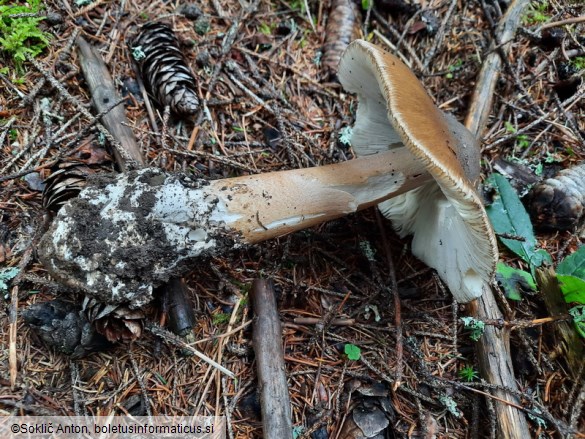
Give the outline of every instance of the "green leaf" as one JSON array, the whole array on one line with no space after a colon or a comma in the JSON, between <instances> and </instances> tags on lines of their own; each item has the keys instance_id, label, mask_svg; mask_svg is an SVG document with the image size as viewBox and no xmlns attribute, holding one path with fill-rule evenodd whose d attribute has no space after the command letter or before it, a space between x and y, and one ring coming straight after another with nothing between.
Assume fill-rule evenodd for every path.
<instances>
[{"instance_id":1,"label":"green leaf","mask_svg":"<svg viewBox=\"0 0 585 439\"><path fill-rule=\"evenodd\" d=\"M563 259L558 265L556 270L558 279L561 283L561 290L565 296L565 300L567 303L576 302L585 304L585 246L581 246L572 254Z\"/></svg>"},{"instance_id":2,"label":"green leaf","mask_svg":"<svg viewBox=\"0 0 585 439\"><path fill-rule=\"evenodd\" d=\"M497 263L496 275L496 279L501 285L507 298L513 300L521 301L521 291L531 290L536 291L536 284L531 274L525 271L511 267L501 262Z\"/></svg>"},{"instance_id":3,"label":"green leaf","mask_svg":"<svg viewBox=\"0 0 585 439\"><path fill-rule=\"evenodd\" d=\"M569 312L573 318L574 323L577 331L582 338L585 338L585 305L580 305L570 309Z\"/></svg>"},{"instance_id":4,"label":"green leaf","mask_svg":"<svg viewBox=\"0 0 585 439\"><path fill-rule=\"evenodd\" d=\"M576 302L578 303L585 304L585 280L581 278L575 276L567 275L561 275L557 273L557 277L560 283L560 288L564 296L565 302L570 303Z\"/></svg>"},{"instance_id":5,"label":"green leaf","mask_svg":"<svg viewBox=\"0 0 585 439\"><path fill-rule=\"evenodd\" d=\"M359 347L349 343L345 345L344 351L348 358L348 359L356 361L360 359L361 355L361 350Z\"/></svg>"},{"instance_id":6,"label":"green leaf","mask_svg":"<svg viewBox=\"0 0 585 439\"><path fill-rule=\"evenodd\" d=\"M372 5L373 7L373 0L361 0L361 5L363 10L368 10Z\"/></svg>"},{"instance_id":7,"label":"green leaf","mask_svg":"<svg viewBox=\"0 0 585 439\"><path fill-rule=\"evenodd\" d=\"M517 194L505 177L499 174L494 173L489 177L488 181L496 190L498 195L492 204L486 208L488 215L496 233L503 234L514 235L524 239L523 241L514 239L500 238L503 244L529 264L532 271L541 265L544 261L552 262L550 255L541 249L536 249L537 244L530 218L519 198Z\"/></svg>"},{"instance_id":8,"label":"green leaf","mask_svg":"<svg viewBox=\"0 0 585 439\"><path fill-rule=\"evenodd\" d=\"M581 246L572 254L564 258L558 265L556 270L558 274L569 275L585 279L585 246Z\"/></svg>"}]
</instances>

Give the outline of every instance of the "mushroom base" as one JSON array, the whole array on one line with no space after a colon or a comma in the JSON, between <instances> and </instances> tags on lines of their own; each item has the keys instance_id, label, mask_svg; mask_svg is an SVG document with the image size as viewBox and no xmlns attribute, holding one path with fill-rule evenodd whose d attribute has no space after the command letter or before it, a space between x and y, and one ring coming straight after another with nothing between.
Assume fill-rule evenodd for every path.
<instances>
[{"instance_id":1,"label":"mushroom base","mask_svg":"<svg viewBox=\"0 0 585 439\"><path fill-rule=\"evenodd\" d=\"M61 209L52 225L42 238L38 248L39 259L56 279L69 286L83 291L105 303L128 303L133 307L139 307L151 301L154 287L185 271L192 260L238 245L238 235L225 229L219 201L205 190L206 182L168 174L156 169L146 169L117 176L99 178Z\"/></svg>"}]
</instances>

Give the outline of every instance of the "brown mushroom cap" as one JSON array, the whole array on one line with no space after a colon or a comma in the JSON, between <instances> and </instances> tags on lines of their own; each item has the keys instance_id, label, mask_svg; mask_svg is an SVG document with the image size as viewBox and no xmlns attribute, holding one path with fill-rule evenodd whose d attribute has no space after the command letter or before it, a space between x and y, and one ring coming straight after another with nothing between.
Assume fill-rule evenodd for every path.
<instances>
[{"instance_id":1,"label":"brown mushroom cap","mask_svg":"<svg viewBox=\"0 0 585 439\"><path fill-rule=\"evenodd\" d=\"M448 286L458 301L466 302L480 296L486 282L491 282L498 257L496 240L481 200L475 189L479 176L479 148L472 134L451 116L447 115L437 108L416 77L398 58L368 42L356 39L347 49L340 62L339 78L345 89L358 94L359 102L352 140L355 153L365 155L405 145L424 165L435 181L379 205L382 211L390 220L401 236L413 235L412 248L413 254L435 269Z\"/></svg>"}]
</instances>

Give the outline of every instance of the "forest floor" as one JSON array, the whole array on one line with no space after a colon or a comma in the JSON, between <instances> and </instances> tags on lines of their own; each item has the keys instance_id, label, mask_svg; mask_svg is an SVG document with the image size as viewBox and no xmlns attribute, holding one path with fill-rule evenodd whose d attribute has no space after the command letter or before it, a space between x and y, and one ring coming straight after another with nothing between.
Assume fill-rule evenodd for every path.
<instances>
[{"instance_id":1,"label":"forest floor","mask_svg":"<svg viewBox=\"0 0 585 439\"><path fill-rule=\"evenodd\" d=\"M8 52L0 52L0 267L18 269L0 290L5 300L0 319L0 406L2 413L73 414L77 410L95 415L124 414L168 414L229 415L231 437L245 438L262 436L248 294L253 278L273 279L277 292L295 437L356 438L347 425L355 406L380 406L391 424L386 437L451 438L494 437L496 421L488 386L480 379L473 341L461 321L466 309L455 301L434 272L410 254L408 239L400 239L374 208L311 229L201 261L185 278L196 315L194 347L233 372L238 379L225 379L218 369L145 331L139 339L74 360L43 345L23 321L21 312L32 304L60 297L81 301L73 292L59 289L35 257L35 246L51 218L42 205L43 182L62 162L95 160L106 170L114 167L108 144L78 105L94 113L73 40L80 34L101 53L124 100L125 112L148 165L210 179L329 164L355 157L345 138L354 121L357 99L343 90L321 65L330 1L276 0L255 2L216 0L197 5L204 14L194 20L177 11L186 4L180 0L79 2L48 0L45 9L63 18L41 21L40 28L51 35L50 44L35 57L37 66L26 60L16 67ZM585 110L581 80L585 67L584 23L575 22L540 30L544 24L584 16L584 4L551 0L529 4L513 41L506 42L509 56L500 73L490 117L482 134L482 178L501 168L501 158L519 164L539 179L584 160ZM374 9L364 10L355 30L361 37L395 52L410 65L438 106L463 122L477 77L506 2L432 0L408 3L374 0ZM573 375L558 348L555 322L512 328L511 347L515 376L524 401L535 401L549 413L528 419L534 437L560 437L559 424L585 431L581 408L585 397L583 368ZM205 104L192 118L166 118L152 100L153 115L149 115L139 86L128 44L140 25L156 19L171 24L196 78L199 96ZM537 232L538 244L552 255L554 263L577 249L583 239L575 231ZM516 320L531 321L549 316L538 291L507 302ZM514 267L527 268L502 246L501 258ZM359 347L359 360L350 360L344 350L347 344ZM44 80L48 72L77 103ZM159 311L151 309L149 320L163 322ZM10 312L16 310L16 322L10 326Z\"/></svg>"}]
</instances>

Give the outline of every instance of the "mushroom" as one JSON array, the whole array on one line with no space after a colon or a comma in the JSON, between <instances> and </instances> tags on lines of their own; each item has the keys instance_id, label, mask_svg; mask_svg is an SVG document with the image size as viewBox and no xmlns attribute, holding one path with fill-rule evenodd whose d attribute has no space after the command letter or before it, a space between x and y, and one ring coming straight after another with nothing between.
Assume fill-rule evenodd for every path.
<instances>
[{"instance_id":1,"label":"mushroom","mask_svg":"<svg viewBox=\"0 0 585 439\"><path fill-rule=\"evenodd\" d=\"M480 296L485 285L492 280L498 256L496 239L477 190L480 175L478 142L469 131L452 116L438 109L411 70L396 57L374 45L362 40L356 40L350 44L341 59L338 73L340 82L347 91L357 93L359 101L351 142L357 156L366 156L383 151L406 148L425 165L433 180L418 188L379 204L380 211L392 221L394 227L401 237L412 235L412 253L435 270L459 302L467 302Z\"/></svg>"},{"instance_id":2,"label":"mushroom","mask_svg":"<svg viewBox=\"0 0 585 439\"><path fill-rule=\"evenodd\" d=\"M139 307L152 300L153 287L186 270L199 257L215 254L233 246L265 240L318 224L376 204L390 197L412 189L432 179L422 163L404 147L338 164L210 181L192 179L184 174L168 174L160 170L150 168L109 176L96 177L75 199L69 201L62 207L51 226L40 241L38 249L39 259L54 277L67 285L81 290L107 304L127 303L132 307Z\"/></svg>"}]
</instances>

